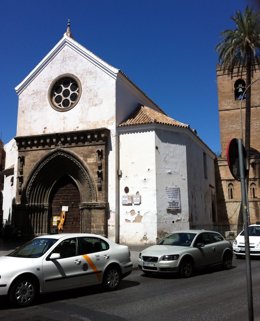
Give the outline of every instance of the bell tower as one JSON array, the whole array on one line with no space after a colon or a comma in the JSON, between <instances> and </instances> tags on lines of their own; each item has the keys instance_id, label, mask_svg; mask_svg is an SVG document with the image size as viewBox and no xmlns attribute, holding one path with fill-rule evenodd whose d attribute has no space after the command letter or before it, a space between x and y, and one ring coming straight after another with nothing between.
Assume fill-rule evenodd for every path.
<instances>
[{"instance_id":1,"label":"bell tower","mask_svg":"<svg viewBox=\"0 0 260 321\"><path fill-rule=\"evenodd\" d=\"M223 225L227 229L237 231L241 226L242 222L239 214L240 210L241 197L240 182L235 181L228 168L226 156L226 152L229 142L234 138L242 138L245 142L245 111L247 90L246 83L246 74L236 72L232 75L225 73L219 68L217 68L218 109L219 113L219 119L221 146L221 153L218 158L217 174L218 186L218 214ZM249 166L248 192L249 206L249 218L250 224L260 220L260 127L260 69L254 71L252 82L250 87L251 91L251 113L250 134L251 138L250 145Z\"/></svg>"}]
</instances>

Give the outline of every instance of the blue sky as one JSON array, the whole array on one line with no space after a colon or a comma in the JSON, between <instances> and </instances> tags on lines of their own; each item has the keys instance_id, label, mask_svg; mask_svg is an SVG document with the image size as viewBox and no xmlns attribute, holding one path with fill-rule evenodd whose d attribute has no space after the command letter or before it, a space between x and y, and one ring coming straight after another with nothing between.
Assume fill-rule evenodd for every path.
<instances>
[{"instance_id":1,"label":"blue sky","mask_svg":"<svg viewBox=\"0 0 260 321\"><path fill-rule=\"evenodd\" d=\"M18 98L14 89L56 44L62 37L66 29L67 20L70 19L72 32L75 40L111 65L122 70L127 76L172 118L188 124L195 129L202 140L216 153L220 153L220 143L216 75L216 65L219 60L214 48L221 40L221 32L226 29L235 28L230 18L238 10L243 10L250 1L242 0L188 0L184 1L170 0L67 0L0 0L1 28L1 46L0 55L1 87L0 93L1 109L0 138L5 144L16 135L16 129Z\"/></svg>"}]
</instances>

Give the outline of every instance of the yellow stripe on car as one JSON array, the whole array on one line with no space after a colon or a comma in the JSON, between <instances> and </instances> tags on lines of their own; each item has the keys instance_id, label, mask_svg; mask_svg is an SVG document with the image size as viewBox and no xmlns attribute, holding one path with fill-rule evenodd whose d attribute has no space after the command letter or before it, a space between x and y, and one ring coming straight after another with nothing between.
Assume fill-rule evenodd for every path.
<instances>
[{"instance_id":1,"label":"yellow stripe on car","mask_svg":"<svg viewBox=\"0 0 260 321\"><path fill-rule=\"evenodd\" d=\"M99 271L98 271L96 266L92 260L88 255L83 255L83 257L87 262L96 275L97 279L100 281L101 279L101 275Z\"/></svg>"}]
</instances>

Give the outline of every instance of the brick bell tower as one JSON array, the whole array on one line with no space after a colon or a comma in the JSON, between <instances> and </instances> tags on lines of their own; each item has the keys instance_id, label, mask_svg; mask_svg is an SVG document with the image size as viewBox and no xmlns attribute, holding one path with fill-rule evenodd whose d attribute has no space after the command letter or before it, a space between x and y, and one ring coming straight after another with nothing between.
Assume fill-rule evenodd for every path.
<instances>
[{"instance_id":1,"label":"brick bell tower","mask_svg":"<svg viewBox=\"0 0 260 321\"><path fill-rule=\"evenodd\" d=\"M241 229L242 225L242 218L240 214L241 192L240 183L234 179L229 170L226 157L227 146L232 138L242 138L245 142L245 99L247 91L245 73L238 73L234 72L233 76L225 73L218 67L217 72L218 100L219 120L221 144L221 153L218 158L217 174L218 188L218 210L219 224L227 231L236 231ZM250 224L260 220L260 70L256 69L254 72L251 87L251 129L250 133L251 137L250 145L249 166L248 195L249 205L249 218Z\"/></svg>"}]
</instances>

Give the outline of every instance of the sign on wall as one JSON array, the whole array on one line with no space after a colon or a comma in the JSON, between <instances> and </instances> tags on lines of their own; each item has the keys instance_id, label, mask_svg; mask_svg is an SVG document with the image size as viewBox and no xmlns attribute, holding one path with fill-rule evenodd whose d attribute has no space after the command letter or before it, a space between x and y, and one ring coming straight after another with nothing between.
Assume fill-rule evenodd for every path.
<instances>
[{"instance_id":1,"label":"sign on wall","mask_svg":"<svg viewBox=\"0 0 260 321\"><path fill-rule=\"evenodd\" d=\"M126 194L122 195L122 205L140 205L141 203L141 196L139 192L135 192L137 193L133 195L131 194Z\"/></svg>"},{"instance_id":2,"label":"sign on wall","mask_svg":"<svg viewBox=\"0 0 260 321\"><path fill-rule=\"evenodd\" d=\"M168 203L167 212L170 213L176 213L180 212L181 208L181 203L180 188L178 187L173 187L169 186L171 187L166 187L166 191Z\"/></svg>"}]
</instances>

